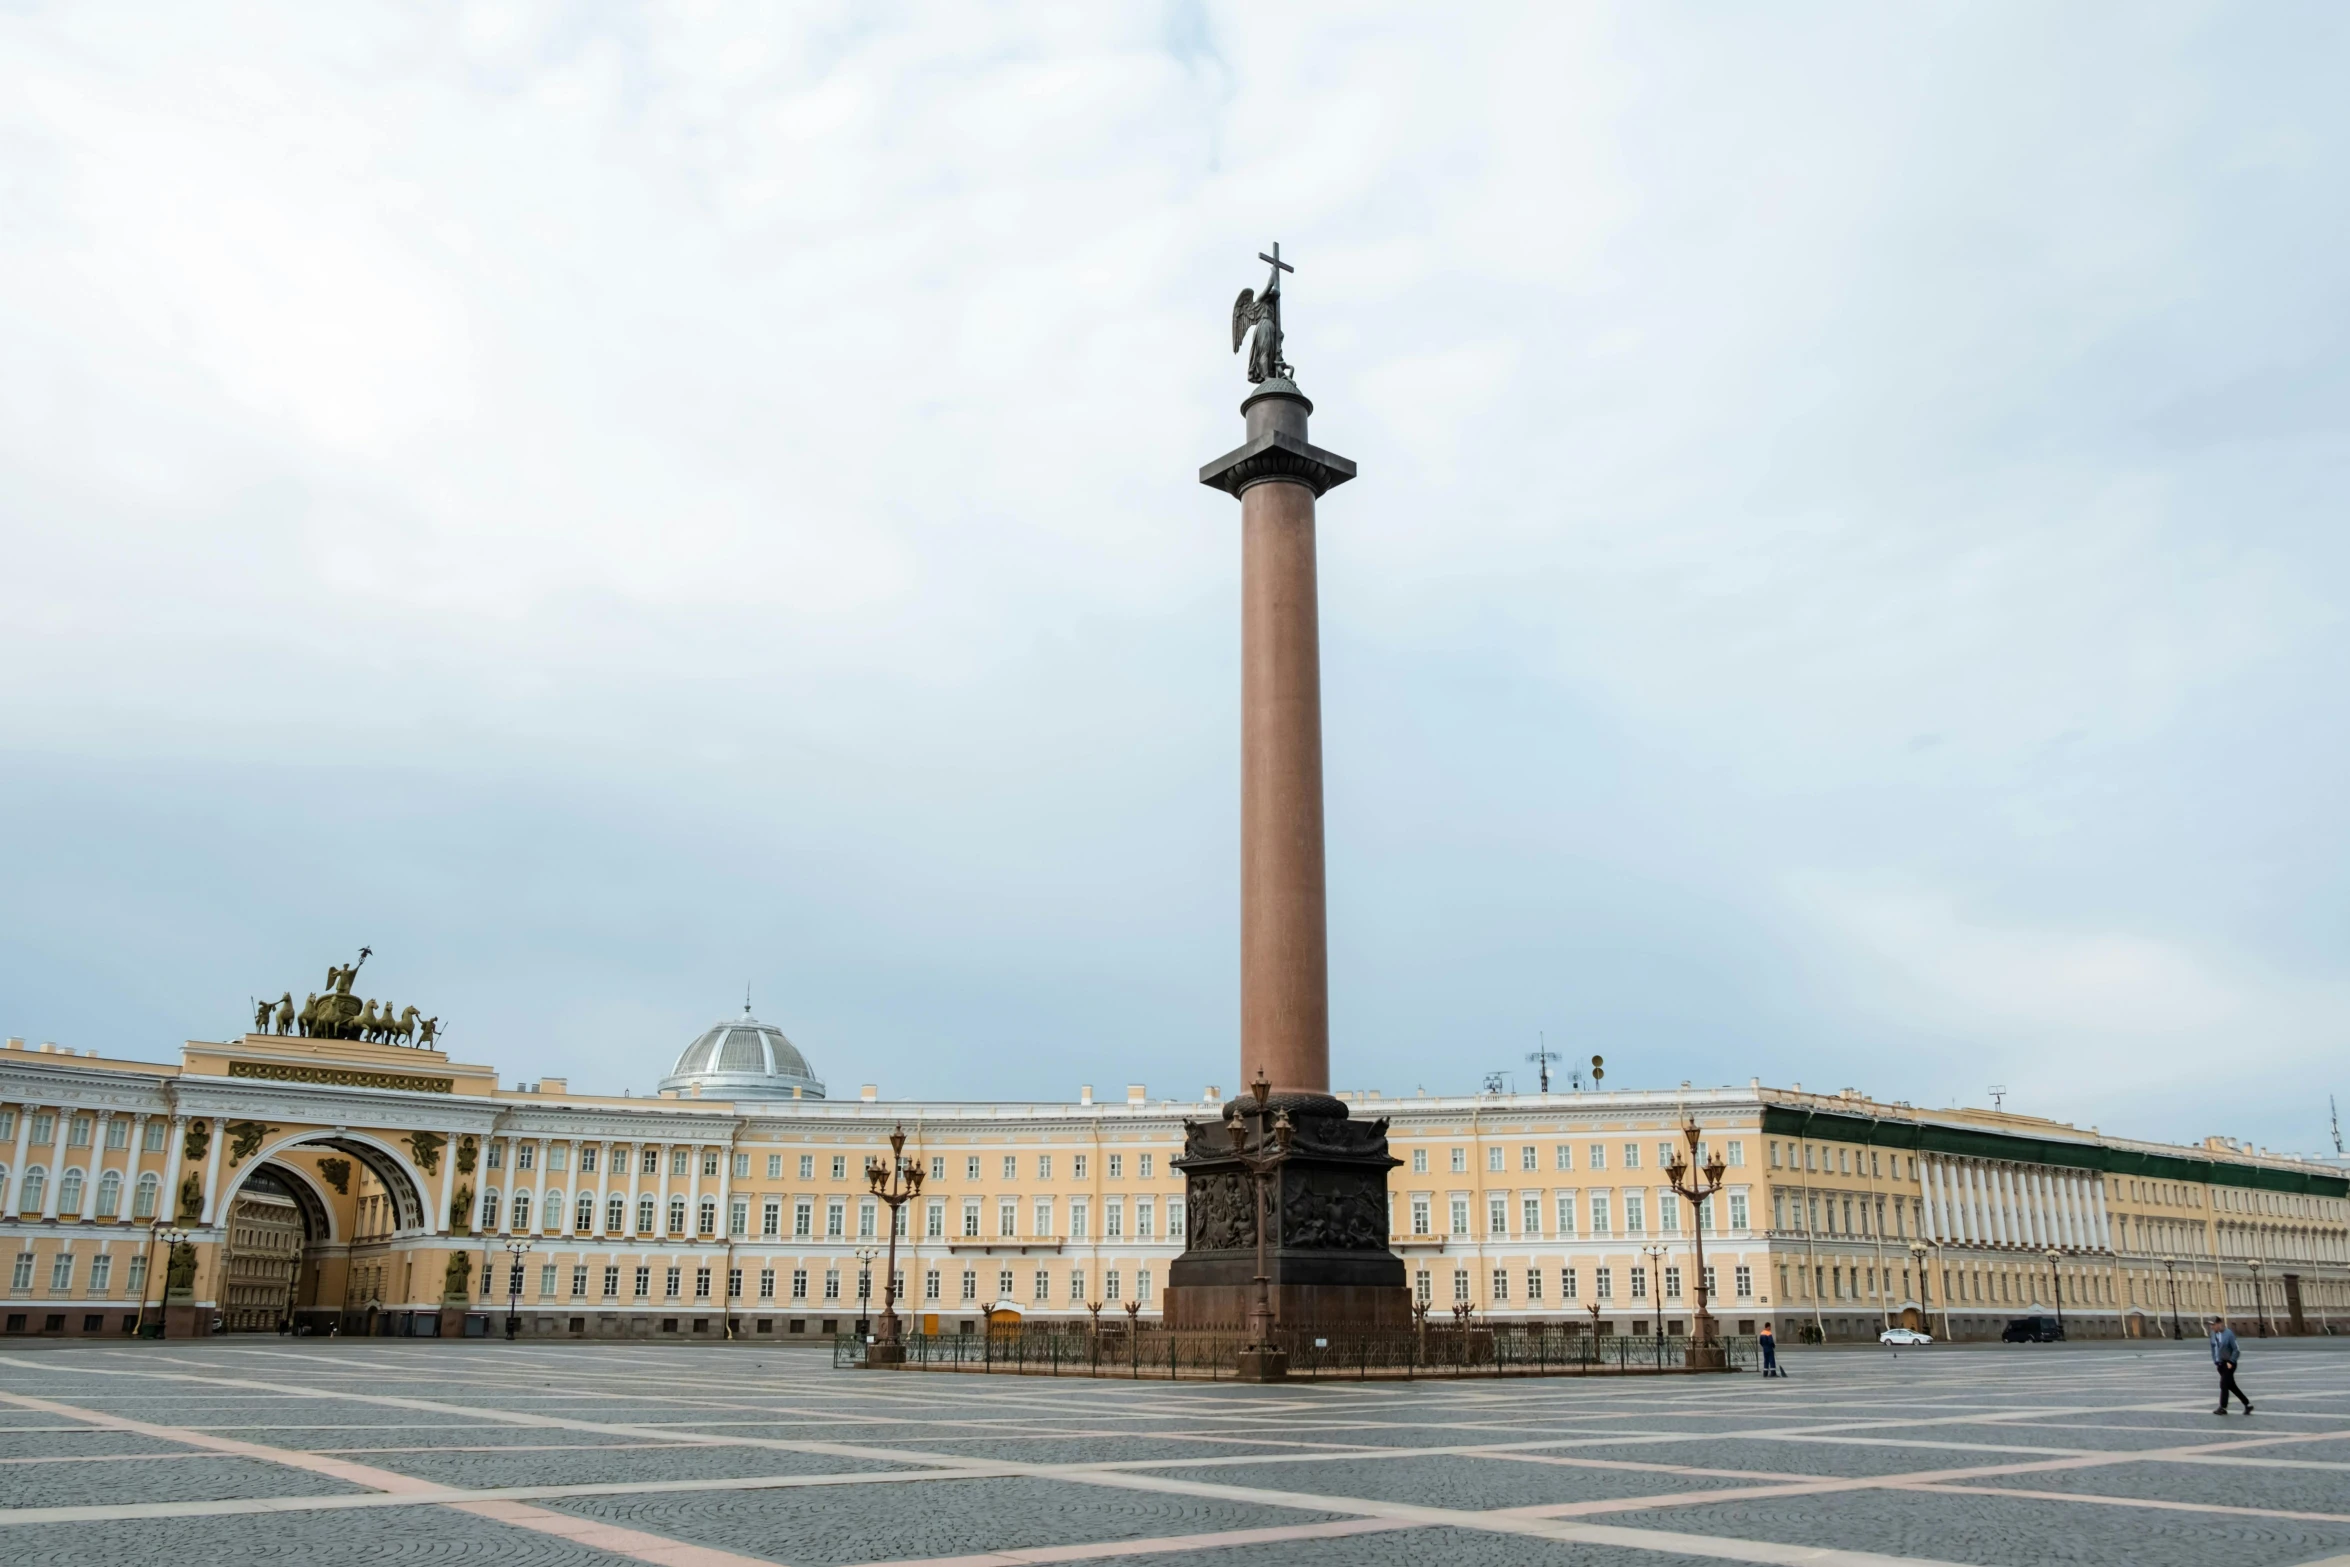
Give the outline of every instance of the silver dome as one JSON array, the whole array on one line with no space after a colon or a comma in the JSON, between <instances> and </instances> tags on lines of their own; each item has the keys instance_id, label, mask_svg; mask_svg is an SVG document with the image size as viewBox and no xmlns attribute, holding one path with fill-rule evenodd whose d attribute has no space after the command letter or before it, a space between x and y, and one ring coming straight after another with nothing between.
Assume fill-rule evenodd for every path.
<instances>
[{"instance_id":1,"label":"silver dome","mask_svg":"<svg viewBox=\"0 0 2350 1567\"><path fill-rule=\"evenodd\" d=\"M714 1024L685 1048L672 1073L659 1082L663 1093L728 1099L825 1098L824 1084L814 1076L805 1058L780 1029L751 1017L746 1009L744 1015Z\"/></svg>"}]
</instances>

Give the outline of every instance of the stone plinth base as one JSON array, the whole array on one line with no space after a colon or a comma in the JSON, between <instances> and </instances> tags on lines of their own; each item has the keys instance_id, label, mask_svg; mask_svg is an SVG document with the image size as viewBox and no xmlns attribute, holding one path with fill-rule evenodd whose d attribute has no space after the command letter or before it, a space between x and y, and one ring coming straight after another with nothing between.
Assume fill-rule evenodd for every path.
<instances>
[{"instance_id":1,"label":"stone plinth base","mask_svg":"<svg viewBox=\"0 0 2350 1567\"><path fill-rule=\"evenodd\" d=\"M902 1367L906 1361L906 1347L902 1344L887 1344L876 1343L867 1345L863 1363L866 1369Z\"/></svg>"},{"instance_id":2,"label":"stone plinth base","mask_svg":"<svg viewBox=\"0 0 2350 1567\"><path fill-rule=\"evenodd\" d=\"M440 1336L446 1339L463 1339L465 1331L465 1324L470 1308L470 1301L464 1304L444 1303L439 1313L440 1323Z\"/></svg>"},{"instance_id":3,"label":"stone plinth base","mask_svg":"<svg viewBox=\"0 0 2350 1567\"><path fill-rule=\"evenodd\" d=\"M167 1297L163 1310L163 1335L167 1340L210 1337L214 1312L211 1308L197 1306L192 1299L174 1300Z\"/></svg>"},{"instance_id":4,"label":"stone plinth base","mask_svg":"<svg viewBox=\"0 0 2350 1567\"><path fill-rule=\"evenodd\" d=\"M1247 1382L1268 1383L1285 1381L1287 1376L1287 1353L1278 1347L1254 1348L1243 1349L1238 1355L1235 1380Z\"/></svg>"},{"instance_id":5,"label":"stone plinth base","mask_svg":"<svg viewBox=\"0 0 2350 1567\"><path fill-rule=\"evenodd\" d=\"M1288 1330L1340 1332L1407 1329L1413 1325L1410 1291L1400 1280L1394 1283L1286 1282L1267 1291L1277 1325ZM1256 1285L1249 1283L1171 1283L1165 1288L1163 1309L1168 1327L1177 1329L1248 1331L1256 1299ZM1302 1263L1294 1271L1311 1271L1311 1263Z\"/></svg>"}]
</instances>

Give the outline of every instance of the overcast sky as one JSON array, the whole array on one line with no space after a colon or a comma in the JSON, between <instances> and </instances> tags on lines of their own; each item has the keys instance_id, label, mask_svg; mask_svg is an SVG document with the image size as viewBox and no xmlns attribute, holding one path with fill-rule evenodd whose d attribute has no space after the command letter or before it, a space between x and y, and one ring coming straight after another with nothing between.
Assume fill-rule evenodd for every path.
<instances>
[{"instance_id":1,"label":"overcast sky","mask_svg":"<svg viewBox=\"0 0 2350 1567\"><path fill-rule=\"evenodd\" d=\"M1296 263L1285 314L1317 438L1362 468L1320 507L1336 1086L1462 1092L1547 1041L1625 1086L1794 1081L1935 1105L1986 1100L2130 1134L2325 1147L2325 1094L2350 1093L2345 591L2350 591L2350 15L2338 6L674 6L369 6L9 5L0 39L0 1031L159 1060L372 946L360 990L443 1015L454 1055L599 1091L645 1090L745 989L841 1093L1006 1098L1237 1082L1237 508L1194 474L1241 438L1227 311L1272 240Z\"/></svg>"}]
</instances>

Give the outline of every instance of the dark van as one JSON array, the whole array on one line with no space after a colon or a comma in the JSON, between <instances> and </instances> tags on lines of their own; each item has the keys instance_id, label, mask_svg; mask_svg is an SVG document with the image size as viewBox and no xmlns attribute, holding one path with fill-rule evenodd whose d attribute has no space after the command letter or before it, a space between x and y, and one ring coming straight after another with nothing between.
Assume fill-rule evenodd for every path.
<instances>
[{"instance_id":1,"label":"dark van","mask_svg":"<svg viewBox=\"0 0 2350 1567\"><path fill-rule=\"evenodd\" d=\"M2012 1343L2040 1343L2065 1341L2063 1324L2056 1318L2049 1316L2027 1316L2012 1320L2001 1333L2002 1342Z\"/></svg>"}]
</instances>

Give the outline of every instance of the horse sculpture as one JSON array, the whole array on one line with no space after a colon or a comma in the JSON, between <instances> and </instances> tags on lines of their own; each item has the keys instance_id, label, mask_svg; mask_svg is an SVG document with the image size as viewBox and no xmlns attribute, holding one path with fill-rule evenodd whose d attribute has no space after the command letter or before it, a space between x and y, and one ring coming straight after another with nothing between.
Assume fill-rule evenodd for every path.
<instances>
[{"instance_id":1,"label":"horse sculpture","mask_svg":"<svg viewBox=\"0 0 2350 1567\"><path fill-rule=\"evenodd\" d=\"M294 1027L295 1010L289 992L282 994L275 1010L274 1025L274 1033L281 1035L292 1034Z\"/></svg>"}]
</instances>

